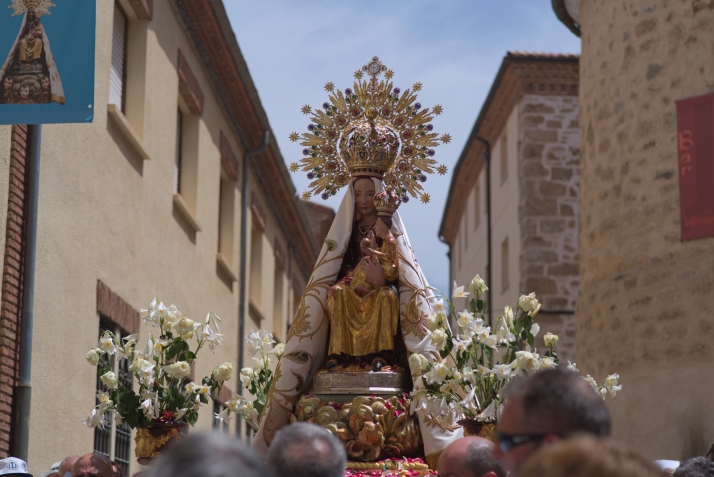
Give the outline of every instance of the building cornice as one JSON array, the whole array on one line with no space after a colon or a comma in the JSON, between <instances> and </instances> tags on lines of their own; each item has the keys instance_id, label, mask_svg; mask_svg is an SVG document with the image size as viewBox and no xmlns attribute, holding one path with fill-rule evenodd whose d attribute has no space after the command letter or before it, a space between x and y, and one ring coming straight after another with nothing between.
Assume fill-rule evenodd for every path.
<instances>
[{"instance_id":1,"label":"building cornice","mask_svg":"<svg viewBox=\"0 0 714 477\"><path fill-rule=\"evenodd\" d=\"M172 3L182 24L193 44L214 90L215 96L246 151L260 146L265 131L272 131L265 112L229 21L222 0L173 0ZM281 227L296 250L296 257L305 270L310 271L315 264L319 246L312 235L309 223L302 208L282 156L275 140L271 140L268 148L256 156L254 173L267 179L261 182L264 187Z\"/></svg>"},{"instance_id":2,"label":"building cornice","mask_svg":"<svg viewBox=\"0 0 714 477\"><path fill-rule=\"evenodd\" d=\"M438 235L453 246L460 219L473 185L485 164L483 158L485 150L484 144L475 138L480 137L494 145L500 135L512 110L525 94L572 96L578 96L579 55L558 55L531 53L508 52L504 59L454 170Z\"/></svg>"}]
</instances>

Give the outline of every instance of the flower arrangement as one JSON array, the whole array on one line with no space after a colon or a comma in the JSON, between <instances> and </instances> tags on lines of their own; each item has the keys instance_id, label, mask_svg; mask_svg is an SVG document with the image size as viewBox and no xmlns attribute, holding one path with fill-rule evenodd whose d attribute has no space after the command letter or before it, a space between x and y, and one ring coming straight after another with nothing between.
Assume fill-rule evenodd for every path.
<instances>
[{"instance_id":1,"label":"flower arrangement","mask_svg":"<svg viewBox=\"0 0 714 477\"><path fill-rule=\"evenodd\" d=\"M214 418L224 421L230 420L231 413L238 414L255 428L259 425L274 375L270 368L273 363L272 354L279 360L284 350L284 343L276 344L272 334L264 330L255 331L251 330L245 339L248 351L253 355L252 359L253 367L245 367L240 370L240 379L244 386L255 398L252 402L242 396L236 394L227 402L227 406L220 414L216 414ZM268 351L268 347L275 345L272 350Z\"/></svg>"},{"instance_id":2,"label":"flower arrangement","mask_svg":"<svg viewBox=\"0 0 714 477\"><path fill-rule=\"evenodd\" d=\"M225 381L230 379L233 369L232 364L227 362L215 366L211 375L202 379L201 384L187 381L198 352L205 346L212 350L221 345L225 338L220 332L218 324L220 318L212 312L208 314L203 324L193 321L182 314L174 304L168 307L155 298L147 309L141 309L141 316L144 322L158 329L158 337L150 332L145 347L140 351L135 349L138 335L129 335L120 340L110 331L103 332L97 348L90 349L85 358L89 363L100 368L100 380L108 390L98 392L97 399L99 403L83 422L89 427L105 426L107 413L114 417L118 425L125 423L132 427L152 427L155 423L182 420L194 426L198 416L199 409L208 402L208 398L214 399ZM124 385L114 373L110 360L113 355L130 360L129 370L139 382L138 392ZM195 338L195 346L192 350L190 342Z\"/></svg>"},{"instance_id":3,"label":"flower arrangement","mask_svg":"<svg viewBox=\"0 0 714 477\"><path fill-rule=\"evenodd\" d=\"M431 363L421 354L412 354L408 360L415 383L411 411L421 413L426 419L434 419L452 424L463 418L470 418L482 422L494 422L500 413L502 402L501 389L516 376L558 366L560 361L555 349L559 337L547 332L543 337L544 348L541 356L536 346L536 339L540 332L540 326L533 321L541 306L534 293L519 296L515 309L507 306L497 320L493 330L485 324L486 301L480 298L488 289L481 277L476 275L465 292L465 286L454 286L451 301L446 297L437 300L433 306L434 314L428 318L432 342L440 352L442 359ZM584 377L603 398L608 394L613 398L622 387L618 384L619 375L611 374L600 385L589 375ZM453 298L464 298L473 295L466 310L456 313L453 306ZM460 329L458 336L453 336L447 321L447 316L453 316ZM568 362L568 368L578 371L574 363Z\"/></svg>"}]
</instances>

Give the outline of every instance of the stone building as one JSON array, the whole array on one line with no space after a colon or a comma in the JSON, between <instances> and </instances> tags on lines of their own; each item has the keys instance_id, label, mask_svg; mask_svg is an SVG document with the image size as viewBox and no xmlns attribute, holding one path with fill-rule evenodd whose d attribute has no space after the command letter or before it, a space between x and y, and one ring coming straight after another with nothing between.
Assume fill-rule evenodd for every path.
<instances>
[{"instance_id":1,"label":"stone building","mask_svg":"<svg viewBox=\"0 0 714 477\"><path fill-rule=\"evenodd\" d=\"M678 142L678 128L682 126L677 112L684 99L714 93L714 2L699 0L680 2L645 0L618 2L553 0L554 11L581 39L580 123L582 142L580 260L581 295L576 309L578 366L600 379L613 372L619 373L624 390L611 404L615 436L640 446L656 458L679 459L705 454L714 440L714 412L711 403L714 390L714 238L711 234L689 241L682 233L689 224L679 218L683 214L681 198L693 193L704 200L714 183L711 115L705 107L696 122L706 129L700 144L710 151L700 158L699 179L709 186L697 189L684 182L690 169L684 154L690 145L684 140Z\"/></svg>"},{"instance_id":2,"label":"stone building","mask_svg":"<svg viewBox=\"0 0 714 477\"><path fill-rule=\"evenodd\" d=\"M578 241L580 159L578 125L578 56L508 52L455 168L439 233L450 246L451 281L467 285L477 272L488 281L493 324L506 305L515 306L520 292L535 292L543 304L537 319L543 329L559 335L561 339L558 346L562 359L574 359L574 310L579 290L578 265L579 260Z\"/></svg>"},{"instance_id":3,"label":"stone building","mask_svg":"<svg viewBox=\"0 0 714 477\"><path fill-rule=\"evenodd\" d=\"M100 451L121 463L126 476L138 471L133 452L133 440L125 428L89 429L81 423L95 404L97 373L84 359L88 349L96 346L101 329L140 334L140 347L148 332L137 312L157 296L167 304L174 303L189 317L201 321L210 310L221 316L225 343L213 353L203 349L194 371L198 377L210 374L214 363L233 362L235 373L222 392L217 407L203 406L197 428L219 427L232 434L244 435L245 429L216 424L213 414L237 388L244 336L251 328L271 330L279 342L285 340L290 318L316 260L318 245L274 139L249 161L246 153L259 149L270 126L220 0L121 0L97 2L95 93L94 121L90 124L43 125L42 137L32 359L32 394L29 439L29 469L35 476L66 455ZM0 245L3 255L0 331L0 457L6 457L11 449L13 394L17 381L20 318L23 276L27 126L0 126Z\"/></svg>"}]
</instances>

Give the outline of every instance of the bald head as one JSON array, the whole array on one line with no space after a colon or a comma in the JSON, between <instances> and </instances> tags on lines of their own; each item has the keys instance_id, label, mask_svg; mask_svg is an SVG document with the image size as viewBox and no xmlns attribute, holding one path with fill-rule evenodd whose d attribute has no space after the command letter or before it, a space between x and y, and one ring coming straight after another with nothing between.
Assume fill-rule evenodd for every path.
<instances>
[{"instance_id":1,"label":"bald head","mask_svg":"<svg viewBox=\"0 0 714 477\"><path fill-rule=\"evenodd\" d=\"M438 464L438 477L504 477L505 473L500 464L492 455L494 444L486 439L474 436L467 436L452 443L441 453Z\"/></svg>"},{"instance_id":2,"label":"bald head","mask_svg":"<svg viewBox=\"0 0 714 477\"><path fill-rule=\"evenodd\" d=\"M112 477L113 470L110 461L105 457L100 454L93 453L91 454L86 454L78 458L76 462L72 465L71 477Z\"/></svg>"},{"instance_id":3,"label":"bald head","mask_svg":"<svg viewBox=\"0 0 714 477\"><path fill-rule=\"evenodd\" d=\"M58 468L57 473L58 477L69 477L67 473L71 474L72 467L77 460L79 459L79 455L72 455L64 458L61 462Z\"/></svg>"}]
</instances>

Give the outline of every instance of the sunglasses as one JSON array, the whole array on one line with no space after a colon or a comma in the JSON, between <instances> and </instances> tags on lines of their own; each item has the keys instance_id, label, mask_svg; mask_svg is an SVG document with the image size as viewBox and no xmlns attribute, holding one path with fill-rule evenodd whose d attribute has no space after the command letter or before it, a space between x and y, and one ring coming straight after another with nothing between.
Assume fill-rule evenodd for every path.
<instances>
[{"instance_id":1,"label":"sunglasses","mask_svg":"<svg viewBox=\"0 0 714 477\"><path fill-rule=\"evenodd\" d=\"M507 453L516 447L526 443L540 441L552 433L544 434L524 434L510 435L501 433L497 433L498 445L500 449L503 453Z\"/></svg>"}]
</instances>

